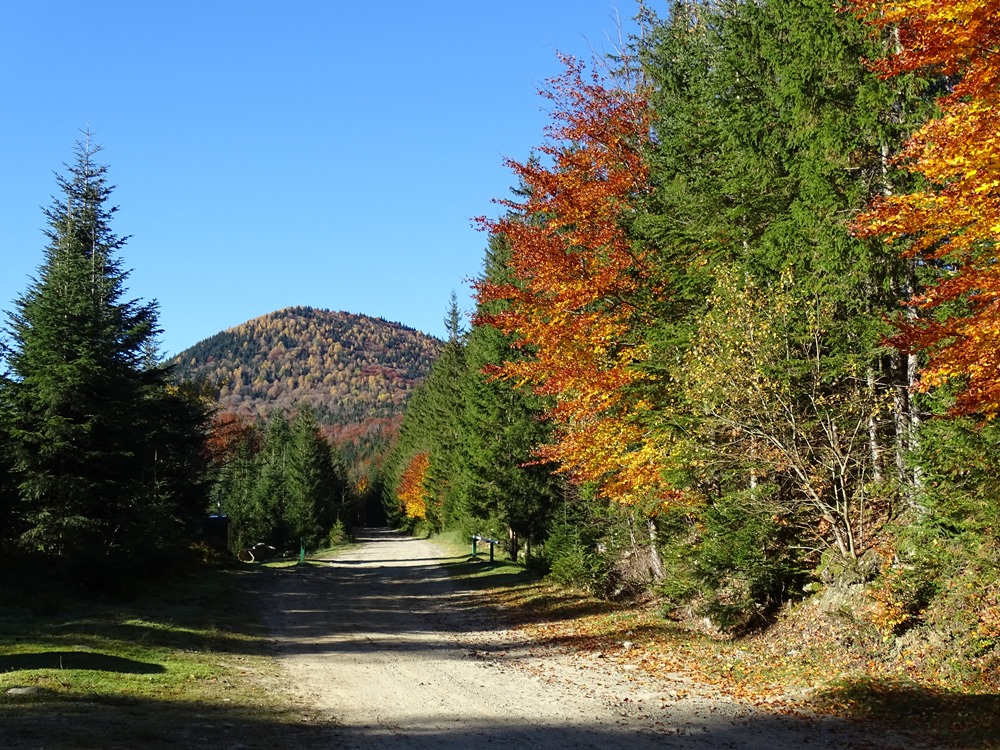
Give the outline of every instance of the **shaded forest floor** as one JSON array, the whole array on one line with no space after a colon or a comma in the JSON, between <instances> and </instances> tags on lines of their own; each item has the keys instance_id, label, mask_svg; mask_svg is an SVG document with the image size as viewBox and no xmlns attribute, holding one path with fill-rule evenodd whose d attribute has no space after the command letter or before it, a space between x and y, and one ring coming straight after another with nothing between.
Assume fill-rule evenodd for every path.
<instances>
[{"instance_id":1,"label":"shaded forest floor","mask_svg":"<svg viewBox=\"0 0 1000 750\"><path fill-rule=\"evenodd\" d=\"M1000 671L986 659L974 664L950 652L947 644L930 632L917 629L902 637L886 637L865 619L866 597L858 590L828 590L785 610L771 627L743 638L724 638L701 629L701 623L669 620L654 600L610 604L538 579L516 581L507 578L516 567L478 563L481 572L473 573L474 563L455 573L480 576L488 605L503 622L525 630L537 642L580 653L653 676L683 674L714 687L722 694L779 712L809 711L869 721L883 730L910 733L937 748L1000 748Z\"/></svg>"}]
</instances>

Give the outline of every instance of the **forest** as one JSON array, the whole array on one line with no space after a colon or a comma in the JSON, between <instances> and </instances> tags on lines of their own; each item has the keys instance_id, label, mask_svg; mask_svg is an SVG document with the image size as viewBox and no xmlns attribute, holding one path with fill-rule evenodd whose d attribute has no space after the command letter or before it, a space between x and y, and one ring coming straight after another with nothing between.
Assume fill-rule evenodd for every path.
<instances>
[{"instance_id":1,"label":"forest","mask_svg":"<svg viewBox=\"0 0 1000 750\"><path fill-rule=\"evenodd\" d=\"M212 550L204 530L208 514L228 520L228 535L221 543L232 553L261 542L281 554L345 541L349 527L366 519L385 520L370 477L399 426L408 394L425 375L442 342L404 326L364 316L298 307L271 313L203 341L165 363L157 354L158 305L127 298L127 271L120 256L127 239L114 233L108 167L97 161L101 148L86 132L65 175L56 178L61 195L44 214L48 241L38 275L9 314L2 347L4 369L0 387L0 556L9 571L29 569L100 591L115 591L170 570L186 569Z\"/></svg>"},{"instance_id":2,"label":"forest","mask_svg":"<svg viewBox=\"0 0 1000 750\"><path fill-rule=\"evenodd\" d=\"M447 341L414 340L402 325L351 327L352 315L335 318L350 333L335 341L314 309L296 308L246 324L264 344L252 353L237 330L222 333L170 364L157 356L158 306L129 298L106 168L86 133L43 216L47 239L38 273L6 316L0 383L0 560L8 571L41 570L102 590L188 561L207 512L231 518L230 552L262 541L284 552L341 542L352 524L388 522L414 532L503 537L510 558L563 584L611 599L655 601L664 616L730 639L763 632L805 600L838 591L834 612L855 632L874 631L900 661L947 686L995 688L1000 664L1000 500L997 242L1000 226L1000 1L852 0L838 7L821 0L676 0L657 12L640 2L637 34L611 56L587 62L569 58L540 92L551 119L534 152L509 163L513 186L479 222L486 250L470 320L452 302L446 313ZM382 455L357 448L371 426L393 429L405 404L398 435ZM333 405L301 396L317 377ZM363 413L351 405L364 384L375 397ZM232 355L236 365L223 376L215 359ZM270 409L243 407L249 395ZM346 430L331 441L330 420Z\"/></svg>"},{"instance_id":3,"label":"forest","mask_svg":"<svg viewBox=\"0 0 1000 750\"><path fill-rule=\"evenodd\" d=\"M212 465L219 473L212 494L212 509L233 519L231 540L235 550L263 541L286 548L290 540L305 538L316 542L330 531L329 517L346 514L335 536L370 510L372 521L384 517L372 478L378 475L382 457L398 432L408 398L427 374L442 344L439 340L403 325L363 315L293 306L261 316L191 346L169 361L175 381L194 383L210 394L218 413L212 440ZM285 487L273 477L262 465L276 461L284 467L286 450L310 449L303 442L279 448L272 441L286 436L288 431L270 423L275 419L284 422L305 419L328 445L335 474L329 481L338 488L329 502L316 495L321 520L320 527L287 537L277 496L267 497L271 487ZM344 485L355 493L348 502L344 498Z\"/></svg>"},{"instance_id":4,"label":"forest","mask_svg":"<svg viewBox=\"0 0 1000 750\"><path fill-rule=\"evenodd\" d=\"M805 597L840 589L839 610L911 655L945 684L995 679L1000 653L1000 550L997 543L998 495L997 241L1000 230L1000 3L982 2L768 0L723 2L674 2L660 14L640 3L639 32L613 56L588 63L565 57L564 70L540 91L551 118L539 145L524 161L509 160L514 185L495 216L478 219L488 245L469 328L452 308L447 342L430 375L410 400L398 440L385 465L385 502L399 523L418 529L490 535L508 539L509 554L561 581L610 597L653 593L668 618L701 623L729 638L763 630Z\"/></svg>"},{"instance_id":5,"label":"forest","mask_svg":"<svg viewBox=\"0 0 1000 750\"><path fill-rule=\"evenodd\" d=\"M187 569L216 554L204 532L208 514L228 518L228 552L263 543L283 553L345 541L348 527L363 520L374 491L368 477L397 425L408 393L424 374L440 342L398 324L304 308L276 312L186 351L186 368L158 357L158 305L127 298L127 271L120 256L128 238L115 234L107 166L98 162L101 147L85 132L65 173L56 177L60 195L43 213L48 241L37 276L9 311L2 346L4 370L0 385L0 558L11 581L41 578L102 593L127 593L140 582ZM250 372L244 401L231 396L242 389L241 371ZM376 498L374 520L384 520Z\"/></svg>"}]
</instances>

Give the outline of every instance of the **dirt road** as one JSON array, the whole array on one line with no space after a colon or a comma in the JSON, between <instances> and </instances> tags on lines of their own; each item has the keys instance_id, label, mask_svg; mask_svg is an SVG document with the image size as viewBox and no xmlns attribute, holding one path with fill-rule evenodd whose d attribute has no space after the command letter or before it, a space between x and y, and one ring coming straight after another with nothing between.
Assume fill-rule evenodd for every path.
<instances>
[{"instance_id":1,"label":"dirt road","mask_svg":"<svg viewBox=\"0 0 1000 750\"><path fill-rule=\"evenodd\" d=\"M564 750L645 750L649 748L780 750L784 748L882 748L914 746L898 738L878 741L845 722L833 719L779 716L714 697L678 676L674 682L645 680L637 671L526 641L517 631L499 629L439 564L445 555L431 543L383 530L367 530L357 543L323 566L301 566L276 571L261 593L276 648L294 694L331 728L323 735L330 748L466 750L486 746Z\"/></svg>"}]
</instances>

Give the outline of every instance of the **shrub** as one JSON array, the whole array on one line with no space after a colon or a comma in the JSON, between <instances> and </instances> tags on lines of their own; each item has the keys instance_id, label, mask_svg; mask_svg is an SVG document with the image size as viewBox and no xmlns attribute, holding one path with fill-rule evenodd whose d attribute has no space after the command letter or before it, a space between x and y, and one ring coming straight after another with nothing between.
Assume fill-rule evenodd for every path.
<instances>
[{"instance_id":1,"label":"shrub","mask_svg":"<svg viewBox=\"0 0 1000 750\"><path fill-rule=\"evenodd\" d=\"M597 551L596 541L589 538L591 532L576 519L564 518L553 524L544 547L544 560L550 576L553 580L564 585L584 588L592 592L598 590L606 573L606 565Z\"/></svg>"}]
</instances>

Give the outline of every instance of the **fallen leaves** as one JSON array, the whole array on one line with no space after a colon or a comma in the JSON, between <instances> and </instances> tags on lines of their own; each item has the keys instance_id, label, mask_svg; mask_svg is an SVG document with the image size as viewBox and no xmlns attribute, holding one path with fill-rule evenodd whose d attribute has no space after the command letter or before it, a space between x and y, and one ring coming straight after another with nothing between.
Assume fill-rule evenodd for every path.
<instances>
[{"instance_id":1,"label":"fallen leaves","mask_svg":"<svg viewBox=\"0 0 1000 750\"><path fill-rule=\"evenodd\" d=\"M551 647L582 661L614 668L620 685L655 680L662 707L683 701L727 698L780 715L832 714L870 720L899 732L916 731L946 746L957 739L968 747L991 735L993 719L1000 707L1000 695L977 695L971 687L953 684L934 671L935 652L925 645L889 642L858 610L849 616L814 599L787 609L770 629L741 639L720 639L664 618L654 602L641 605L612 605L542 581L522 587L492 589L488 594L504 617L517 625L526 643L534 644L533 654ZM647 709L626 692L621 697L621 705L641 712ZM674 730L664 725L660 730L669 733Z\"/></svg>"}]
</instances>

